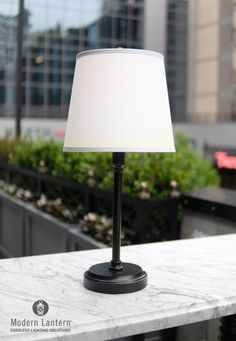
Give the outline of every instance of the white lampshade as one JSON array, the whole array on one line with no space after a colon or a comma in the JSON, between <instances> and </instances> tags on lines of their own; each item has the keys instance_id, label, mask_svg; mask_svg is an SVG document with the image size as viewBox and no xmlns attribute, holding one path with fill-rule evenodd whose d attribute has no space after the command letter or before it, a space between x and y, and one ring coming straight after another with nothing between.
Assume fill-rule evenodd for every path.
<instances>
[{"instance_id":1,"label":"white lampshade","mask_svg":"<svg viewBox=\"0 0 236 341\"><path fill-rule=\"evenodd\" d=\"M115 152L174 152L175 150L169 104L163 56L155 52L143 50L117 48L86 51L77 55L69 112L64 143L64 151L93 151L104 152L108 151Z\"/></svg>"}]
</instances>

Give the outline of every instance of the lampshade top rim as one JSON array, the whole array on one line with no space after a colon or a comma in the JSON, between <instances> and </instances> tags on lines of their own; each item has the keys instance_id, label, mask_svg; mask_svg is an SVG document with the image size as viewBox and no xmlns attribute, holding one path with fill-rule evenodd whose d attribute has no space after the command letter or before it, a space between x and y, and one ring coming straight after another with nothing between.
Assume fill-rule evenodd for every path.
<instances>
[{"instance_id":1,"label":"lampshade top rim","mask_svg":"<svg viewBox=\"0 0 236 341\"><path fill-rule=\"evenodd\" d=\"M137 54L146 55L158 58L163 60L164 58L164 56L160 53L149 50L138 49L122 48L108 48L106 49L102 49L86 50L79 53L76 56L77 59L84 56L95 54L101 54L116 53L133 54Z\"/></svg>"}]
</instances>

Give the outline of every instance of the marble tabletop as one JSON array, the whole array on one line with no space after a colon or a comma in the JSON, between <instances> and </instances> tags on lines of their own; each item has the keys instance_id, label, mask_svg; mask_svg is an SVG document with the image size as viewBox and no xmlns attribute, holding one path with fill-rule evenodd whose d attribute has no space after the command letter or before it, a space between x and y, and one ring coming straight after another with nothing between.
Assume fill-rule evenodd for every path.
<instances>
[{"instance_id":1,"label":"marble tabletop","mask_svg":"<svg viewBox=\"0 0 236 341\"><path fill-rule=\"evenodd\" d=\"M91 341L107 340L135 334L177 326L210 319L236 313L236 234L220 236L131 246L122 248L122 257L124 261L134 262L142 266L148 274L149 285L143 290L132 294L110 295L100 294L86 290L82 285L83 273L91 265L109 260L111 251L110 249L84 251L29 257L0 260L0 340L72 340ZM47 302L49 309L45 316L37 316L32 309L33 303L39 300Z\"/></svg>"}]
</instances>

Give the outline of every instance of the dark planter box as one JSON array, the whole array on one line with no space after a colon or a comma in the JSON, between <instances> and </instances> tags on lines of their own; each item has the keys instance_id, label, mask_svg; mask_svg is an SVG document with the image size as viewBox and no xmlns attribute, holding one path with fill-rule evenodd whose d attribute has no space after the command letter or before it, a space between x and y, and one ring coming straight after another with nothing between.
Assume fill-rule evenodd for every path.
<instances>
[{"instance_id":1,"label":"dark planter box","mask_svg":"<svg viewBox=\"0 0 236 341\"><path fill-rule=\"evenodd\" d=\"M78 225L66 224L52 216L39 210L32 204L24 202L1 191L0 194L0 247L4 256L21 256L70 251L73 250L85 250L95 248L105 247L104 243L99 243L93 238L83 233ZM42 193L51 199L61 198L67 207L79 209L79 215L82 216L89 212L94 212L111 217L112 213L112 199L113 195L112 191L106 190L69 180L65 180L54 176L19 167L0 161L0 178L5 180L8 183L14 183L21 187L31 190L34 194L35 198L39 198ZM127 238L132 244L178 239L180 234L180 222L178 218L178 206L180 202L179 198L170 198L155 200L143 200L137 197L133 197L124 194L122 197L122 225Z\"/></svg>"},{"instance_id":2,"label":"dark planter box","mask_svg":"<svg viewBox=\"0 0 236 341\"><path fill-rule=\"evenodd\" d=\"M61 198L67 207L79 209L80 217L89 212L95 212L99 214L104 214L110 218L112 215L112 203L113 193L109 190L104 190L94 186L69 180L65 180L48 174L44 174L27 169L19 167L0 161L0 177L9 183L14 183L21 187L29 189L33 192L36 198L39 198L42 193L51 199ZM143 200L137 197L133 197L123 193L122 198L122 225L128 239L135 244L149 242L178 239L180 235L180 221L178 218L178 207L180 202L179 198L172 198ZM75 246L75 248L80 247L81 243Z\"/></svg>"},{"instance_id":3,"label":"dark planter box","mask_svg":"<svg viewBox=\"0 0 236 341\"><path fill-rule=\"evenodd\" d=\"M21 200L7 194L4 191L0 190L0 251L3 257L18 257L62 252L78 250L85 250L106 247L106 245L98 242L93 238L82 233L79 225L67 224L50 215L39 210L33 204L24 202Z\"/></svg>"},{"instance_id":4,"label":"dark planter box","mask_svg":"<svg viewBox=\"0 0 236 341\"><path fill-rule=\"evenodd\" d=\"M0 250L1 254L7 257L19 257L24 255L24 223L25 213L24 204L13 198L7 195L2 191L0 191Z\"/></svg>"},{"instance_id":5,"label":"dark planter box","mask_svg":"<svg viewBox=\"0 0 236 341\"><path fill-rule=\"evenodd\" d=\"M182 199L185 213L182 221L181 232L181 238L201 237L211 235L218 235L232 233L236 233L236 191L222 188L213 188L209 188L196 190L184 195Z\"/></svg>"}]
</instances>

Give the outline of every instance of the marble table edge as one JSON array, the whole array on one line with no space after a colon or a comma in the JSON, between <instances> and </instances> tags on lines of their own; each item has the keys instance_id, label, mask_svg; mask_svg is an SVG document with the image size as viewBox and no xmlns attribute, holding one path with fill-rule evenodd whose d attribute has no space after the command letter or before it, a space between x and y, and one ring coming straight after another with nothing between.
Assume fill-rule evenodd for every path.
<instances>
[{"instance_id":1,"label":"marble table edge","mask_svg":"<svg viewBox=\"0 0 236 341\"><path fill-rule=\"evenodd\" d=\"M195 304L186 313L186 306L181 305L181 309L178 309L177 312L170 315L168 312L171 308L166 311L167 315L165 322L162 315L159 319L155 311L147 313L132 315L128 318L126 316L126 322L121 318L115 320L116 326L113 325L113 319L108 320L104 323L96 323L90 322L83 325L83 329L74 326L69 334L61 333L52 333L48 334L40 333L30 334L30 338L28 340L28 334L14 334L3 335L0 337L1 341L27 340L31 341L35 340L50 341L62 340L75 341L105 341L123 337L149 332L161 330L168 328L176 327L190 324L230 315L235 313L236 309L236 295L235 298L235 302L229 305L227 302L219 304L215 298L212 300L212 306L208 306L211 302L203 302ZM145 317L144 321L139 319Z\"/></svg>"}]
</instances>

